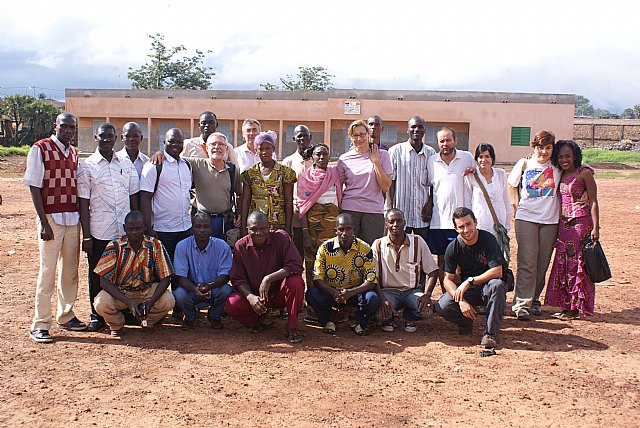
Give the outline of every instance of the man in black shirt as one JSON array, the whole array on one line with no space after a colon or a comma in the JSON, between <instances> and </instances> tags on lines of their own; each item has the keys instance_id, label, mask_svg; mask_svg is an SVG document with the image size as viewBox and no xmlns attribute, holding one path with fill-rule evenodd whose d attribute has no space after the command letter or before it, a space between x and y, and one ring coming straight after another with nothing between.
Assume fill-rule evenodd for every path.
<instances>
[{"instance_id":1,"label":"man in black shirt","mask_svg":"<svg viewBox=\"0 0 640 428\"><path fill-rule=\"evenodd\" d=\"M503 316L506 303L506 285L503 279L503 267L506 263L495 237L488 232L477 229L477 221L473 212L466 207L458 207L453 214L453 223L459 236L446 247L444 270L444 286L447 292L439 300L434 310L446 319L458 325L460 334L471 334L473 321L476 317L474 306L486 305L486 321L485 332L480 343L487 348L494 348L497 343L496 338ZM459 269L460 275L455 272Z\"/></svg>"}]
</instances>

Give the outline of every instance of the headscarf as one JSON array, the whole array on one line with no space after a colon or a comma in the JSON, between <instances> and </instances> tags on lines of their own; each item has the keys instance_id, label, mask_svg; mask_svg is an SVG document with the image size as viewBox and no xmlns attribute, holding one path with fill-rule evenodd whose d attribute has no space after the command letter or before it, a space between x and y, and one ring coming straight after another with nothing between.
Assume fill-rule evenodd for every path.
<instances>
[{"instance_id":1,"label":"headscarf","mask_svg":"<svg viewBox=\"0 0 640 428\"><path fill-rule=\"evenodd\" d=\"M297 199L296 203L300 213L300 217L304 216L323 194L329 190L334 184L336 187L336 194L339 206L340 205L342 196L342 184L340 180L339 174L335 166L328 166L326 170L313 166L300 174L297 184Z\"/></svg>"},{"instance_id":2,"label":"headscarf","mask_svg":"<svg viewBox=\"0 0 640 428\"><path fill-rule=\"evenodd\" d=\"M263 143L269 143L275 149L277 138L277 132L270 130L264 132L260 132L260 134L255 138L254 143L254 148L256 149Z\"/></svg>"}]
</instances>

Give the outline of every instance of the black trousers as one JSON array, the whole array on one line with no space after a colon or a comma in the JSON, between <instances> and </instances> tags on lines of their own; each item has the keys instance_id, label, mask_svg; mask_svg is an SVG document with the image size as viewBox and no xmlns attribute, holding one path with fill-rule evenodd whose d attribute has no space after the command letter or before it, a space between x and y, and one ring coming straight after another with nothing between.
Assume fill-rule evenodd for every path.
<instances>
[{"instance_id":1,"label":"black trousers","mask_svg":"<svg viewBox=\"0 0 640 428\"><path fill-rule=\"evenodd\" d=\"M89 269L88 280L90 304L90 320L98 320L104 324L104 319L95 311L94 304L95 297L102 289L100 285L100 276L93 271L95 269L104 251L110 240L102 240L91 237L92 241L92 250L88 258Z\"/></svg>"}]
</instances>

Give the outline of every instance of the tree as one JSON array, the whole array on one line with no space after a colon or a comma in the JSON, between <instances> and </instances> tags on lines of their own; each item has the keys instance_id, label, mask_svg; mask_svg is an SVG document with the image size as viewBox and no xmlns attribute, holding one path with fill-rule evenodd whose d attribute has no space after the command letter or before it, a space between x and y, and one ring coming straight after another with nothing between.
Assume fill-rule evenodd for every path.
<instances>
[{"instance_id":1,"label":"tree","mask_svg":"<svg viewBox=\"0 0 640 428\"><path fill-rule=\"evenodd\" d=\"M636 117L640 118L640 104L635 104L637 105L634 105L633 109L635 113Z\"/></svg>"},{"instance_id":2,"label":"tree","mask_svg":"<svg viewBox=\"0 0 640 428\"><path fill-rule=\"evenodd\" d=\"M574 116L579 117L593 117L594 113L594 109L589 100L589 99L581 95L576 95L575 100L575 107Z\"/></svg>"},{"instance_id":3,"label":"tree","mask_svg":"<svg viewBox=\"0 0 640 428\"><path fill-rule=\"evenodd\" d=\"M45 99L37 99L29 95L15 95L13 96L7 96L2 102L0 109L0 115L3 121L8 120L9 129L5 131L6 140L5 145L11 146L30 145L39 139L43 138L51 134L56 117L61 111L56 107L50 104Z\"/></svg>"},{"instance_id":4,"label":"tree","mask_svg":"<svg viewBox=\"0 0 640 428\"><path fill-rule=\"evenodd\" d=\"M298 74L294 77L288 75L281 79L282 87L272 83L260 84L260 87L268 91L324 91L333 88L331 80L335 76L328 73L328 70L323 67L316 66L312 67L298 67Z\"/></svg>"},{"instance_id":5,"label":"tree","mask_svg":"<svg viewBox=\"0 0 640 428\"><path fill-rule=\"evenodd\" d=\"M205 53L195 49L196 54L192 56L185 56L181 59L173 59L178 53L186 50L184 45L168 48L163 44L164 36L159 34L147 36L151 39L151 54L147 54L151 59L150 63L146 63L139 68L135 70L130 67L127 76L132 82L132 89L198 89L202 90L209 89L211 77L215 75L211 67L203 66Z\"/></svg>"},{"instance_id":6,"label":"tree","mask_svg":"<svg viewBox=\"0 0 640 428\"><path fill-rule=\"evenodd\" d=\"M615 119L619 118L619 115L612 113L605 109L603 109L597 108L599 109L594 109L593 113L593 117L604 119Z\"/></svg>"},{"instance_id":7,"label":"tree","mask_svg":"<svg viewBox=\"0 0 640 428\"><path fill-rule=\"evenodd\" d=\"M635 119L638 117L637 116L633 108L627 108L620 114L620 118L625 119Z\"/></svg>"}]
</instances>

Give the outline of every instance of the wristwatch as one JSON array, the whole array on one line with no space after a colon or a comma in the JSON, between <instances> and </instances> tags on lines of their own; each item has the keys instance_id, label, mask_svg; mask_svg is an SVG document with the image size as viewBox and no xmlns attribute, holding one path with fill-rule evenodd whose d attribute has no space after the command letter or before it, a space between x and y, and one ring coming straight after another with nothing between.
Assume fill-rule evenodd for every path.
<instances>
[{"instance_id":1,"label":"wristwatch","mask_svg":"<svg viewBox=\"0 0 640 428\"><path fill-rule=\"evenodd\" d=\"M474 278L471 276L466 279L466 280L470 285L474 285Z\"/></svg>"}]
</instances>

